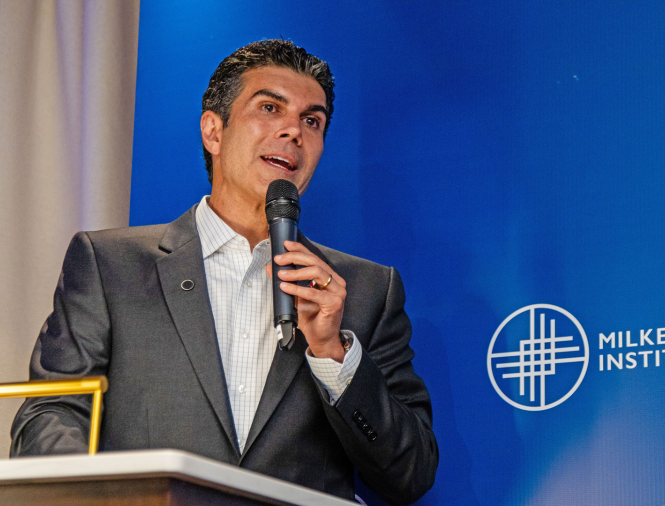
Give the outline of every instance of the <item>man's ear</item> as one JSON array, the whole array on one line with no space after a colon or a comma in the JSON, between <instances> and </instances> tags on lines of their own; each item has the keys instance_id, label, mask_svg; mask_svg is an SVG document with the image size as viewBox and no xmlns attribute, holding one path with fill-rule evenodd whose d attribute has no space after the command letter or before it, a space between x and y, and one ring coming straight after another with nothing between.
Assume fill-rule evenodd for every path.
<instances>
[{"instance_id":1,"label":"man's ear","mask_svg":"<svg viewBox=\"0 0 665 506\"><path fill-rule=\"evenodd\" d=\"M209 110L202 113L200 125L203 145L209 153L214 156L220 154L221 150L221 143L223 127L223 123L219 115Z\"/></svg>"}]
</instances>

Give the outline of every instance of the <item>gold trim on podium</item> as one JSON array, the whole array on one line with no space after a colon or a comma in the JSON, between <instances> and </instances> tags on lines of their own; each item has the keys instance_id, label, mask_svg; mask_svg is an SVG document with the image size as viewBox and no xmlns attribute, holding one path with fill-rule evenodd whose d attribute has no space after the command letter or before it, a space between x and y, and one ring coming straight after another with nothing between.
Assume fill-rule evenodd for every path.
<instances>
[{"instance_id":1,"label":"gold trim on podium","mask_svg":"<svg viewBox=\"0 0 665 506\"><path fill-rule=\"evenodd\" d=\"M0 384L0 398L29 397L41 397L65 395L93 394L92 406L89 445L89 454L93 455L97 452L100 432L102 401L102 394L107 391L108 383L106 376L95 376L72 380L41 380L19 383L10 383Z\"/></svg>"}]
</instances>

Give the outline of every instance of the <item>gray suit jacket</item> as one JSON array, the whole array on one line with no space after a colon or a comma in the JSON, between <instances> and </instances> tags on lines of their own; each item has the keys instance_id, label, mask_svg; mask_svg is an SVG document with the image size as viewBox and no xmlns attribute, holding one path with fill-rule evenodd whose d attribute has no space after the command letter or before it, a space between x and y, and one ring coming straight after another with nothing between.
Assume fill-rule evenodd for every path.
<instances>
[{"instance_id":1,"label":"gray suit jacket","mask_svg":"<svg viewBox=\"0 0 665 506\"><path fill-rule=\"evenodd\" d=\"M54 310L45 323L35 347L30 366L31 379L41 379L107 375L110 387L105 397L100 446L102 451L155 448L178 448L350 499L354 496L354 466L364 481L390 502L413 502L432 486L438 461L438 449L432 430L431 406L428 391L411 366L410 323L403 309L404 291L397 271L317 245L302 237L302 242L348 281L343 327L354 331L363 348L363 357L352 382L335 406L329 405L327 392L314 380L304 357L307 342L299 332L292 350L277 350L243 453L239 452L206 284L200 241L195 224L195 207L170 224L76 234L69 247L54 298ZM90 407L90 396L28 399L20 409L12 426L12 456L86 452ZM182 280L194 280L194 290L182 290ZM365 436L371 428L377 439Z\"/></svg>"}]
</instances>

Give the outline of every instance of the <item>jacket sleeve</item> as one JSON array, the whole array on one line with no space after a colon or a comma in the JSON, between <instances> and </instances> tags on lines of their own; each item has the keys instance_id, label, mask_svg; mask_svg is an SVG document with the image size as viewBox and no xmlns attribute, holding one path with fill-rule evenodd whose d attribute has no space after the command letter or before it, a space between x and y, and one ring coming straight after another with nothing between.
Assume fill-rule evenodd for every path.
<instances>
[{"instance_id":1,"label":"jacket sleeve","mask_svg":"<svg viewBox=\"0 0 665 506\"><path fill-rule=\"evenodd\" d=\"M361 479L385 499L393 503L411 503L421 497L433 484L438 463L438 448L432 428L432 414L430 397L422 379L415 374L411 363L414 353L410 346L411 324L404 310L405 294L400 276L394 268L390 268L389 282L383 310L371 337L364 347L361 362L350 384L334 407L324 401L324 410L346 453L358 470Z\"/></svg>"},{"instance_id":2,"label":"jacket sleeve","mask_svg":"<svg viewBox=\"0 0 665 506\"><path fill-rule=\"evenodd\" d=\"M110 339L110 319L92 243L86 233L78 233L70 242L54 297L54 309L42 328L32 355L30 365L30 380L59 379L72 379L87 376L106 374L109 361ZM91 395L31 398L26 400L17 413L11 431L12 440L10 456L20 456L73 453L87 453L91 404Z\"/></svg>"}]
</instances>

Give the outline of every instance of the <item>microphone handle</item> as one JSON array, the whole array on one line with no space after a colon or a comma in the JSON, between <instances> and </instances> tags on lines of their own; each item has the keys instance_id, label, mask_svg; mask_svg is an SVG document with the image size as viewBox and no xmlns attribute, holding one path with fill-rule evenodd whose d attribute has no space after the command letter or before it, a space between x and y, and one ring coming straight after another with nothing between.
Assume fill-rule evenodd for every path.
<instances>
[{"instance_id":1,"label":"microphone handle","mask_svg":"<svg viewBox=\"0 0 665 506\"><path fill-rule=\"evenodd\" d=\"M294 220L287 218L274 218L269 225L269 229L272 257L272 280L273 292L274 324L276 328L280 324L283 336L280 340L280 347L285 348L290 348L297 324L298 320L294 296L284 293L278 285L282 282L277 273L282 270L291 270L296 268L291 264L284 266L279 265L275 263L274 257L287 252L284 246L284 241L297 241L298 225Z\"/></svg>"}]
</instances>

